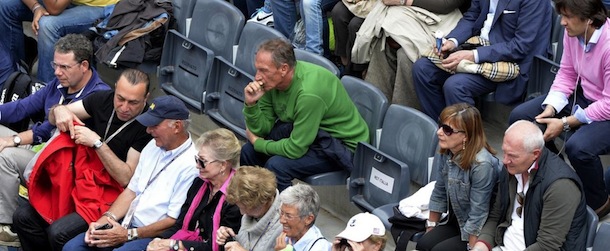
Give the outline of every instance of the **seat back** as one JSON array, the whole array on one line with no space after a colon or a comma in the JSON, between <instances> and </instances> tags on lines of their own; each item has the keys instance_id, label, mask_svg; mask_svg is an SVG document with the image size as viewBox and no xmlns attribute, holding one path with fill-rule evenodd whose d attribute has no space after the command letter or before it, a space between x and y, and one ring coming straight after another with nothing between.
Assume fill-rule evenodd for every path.
<instances>
[{"instance_id":1,"label":"seat back","mask_svg":"<svg viewBox=\"0 0 610 251\"><path fill-rule=\"evenodd\" d=\"M384 119L382 133L378 149L403 162L409 166L411 181L412 181L422 186L428 183L428 158L434 156L438 145L438 138L436 134L438 127L437 123L430 118L425 114L413 108L392 104L388 109Z\"/></svg>"},{"instance_id":2,"label":"seat back","mask_svg":"<svg viewBox=\"0 0 610 251\"><path fill-rule=\"evenodd\" d=\"M326 58L320 55L300 49L294 49L295 54L295 58L298 60L307 62L315 64L324 67L338 77L340 77L340 72L336 65L332 62Z\"/></svg>"},{"instance_id":3,"label":"seat back","mask_svg":"<svg viewBox=\"0 0 610 251\"><path fill-rule=\"evenodd\" d=\"M216 56L220 56L232 62L233 58L233 48L238 42L245 22L245 18L240 10L232 4L222 0L197 0L192 16L192 22L193 26L189 33L188 38L195 42L212 50Z\"/></svg>"},{"instance_id":4,"label":"seat back","mask_svg":"<svg viewBox=\"0 0 610 251\"><path fill-rule=\"evenodd\" d=\"M354 156L354 170L352 170L349 187L350 198L360 208L367 211L372 211L376 208L387 204L396 203L409 195L410 180L422 185L426 184L428 179L428 158L434 155L438 142L436 134L437 126L429 117L413 108L392 104L388 109L384 117L383 128L379 149L365 143L359 143Z\"/></svg>"},{"instance_id":5,"label":"seat back","mask_svg":"<svg viewBox=\"0 0 610 251\"><path fill-rule=\"evenodd\" d=\"M170 30L167 34L165 39L161 62L158 72L158 76L159 84L163 90L169 94L176 96L192 107L199 111L202 111L202 103L206 85L211 67L213 62L214 54L211 50L206 48L201 45L190 40L176 30Z\"/></svg>"},{"instance_id":6,"label":"seat back","mask_svg":"<svg viewBox=\"0 0 610 251\"><path fill-rule=\"evenodd\" d=\"M188 35L187 32L188 29L187 24L187 19L191 19L196 1L197 0L172 0L173 11L173 15L176 21L176 30L184 35Z\"/></svg>"},{"instance_id":7,"label":"seat back","mask_svg":"<svg viewBox=\"0 0 610 251\"><path fill-rule=\"evenodd\" d=\"M593 251L607 251L610 246L610 222L603 222L599 227L597 230L595 238L594 237Z\"/></svg>"},{"instance_id":8,"label":"seat back","mask_svg":"<svg viewBox=\"0 0 610 251\"><path fill-rule=\"evenodd\" d=\"M221 57L215 57L213 69L210 75L211 82L208 86L205 99L204 111L206 114L231 130L241 137L245 138L245 120L242 111L244 104L244 89L254 78L253 76Z\"/></svg>"},{"instance_id":9,"label":"seat back","mask_svg":"<svg viewBox=\"0 0 610 251\"><path fill-rule=\"evenodd\" d=\"M533 58L532 67L530 71L530 76L527 87L526 100L528 100L542 95L546 95L550 89L556 75L559 70L560 66L559 64L551 60L544 57L538 55Z\"/></svg>"},{"instance_id":10,"label":"seat back","mask_svg":"<svg viewBox=\"0 0 610 251\"><path fill-rule=\"evenodd\" d=\"M244 71L254 76L256 72L254 65L255 56L259 46L261 44L265 41L275 38L283 38L284 36L279 32L273 28L254 22L248 22L244 27L238 45L238 49L236 55L235 65Z\"/></svg>"},{"instance_id":11,"label":"seat back","mask_svg":"<svg viewBox=\"0 0 610 251\"><path fill-rule=\"evenodd\" d=\"M589 250L594 245L594 241L596 237L596 232L599 220L597 215L593 209L588 206L586 206L587 211L587 215L586 228L587 233L586 248ZM606 238L610 238L610 236L606 236ZM606 246L606 248L610 248L610 246Z\"/></svg>"},{"instance_id":12,"label":"seat back","mask_svg":"<svg viewBox=\"0 0 610 251\"><path fill-rule=\"evenodd\" d=\"M345 76L340 79L353 102L354 102L360 114L367 123L369 130L369 141L372 145L377 146L377 137L376 139L377 130L382 128L383 119L388 108L389 103L385 95L377 88L371 84L361 79L350 76Z\"/></svg>"}]
</instances>

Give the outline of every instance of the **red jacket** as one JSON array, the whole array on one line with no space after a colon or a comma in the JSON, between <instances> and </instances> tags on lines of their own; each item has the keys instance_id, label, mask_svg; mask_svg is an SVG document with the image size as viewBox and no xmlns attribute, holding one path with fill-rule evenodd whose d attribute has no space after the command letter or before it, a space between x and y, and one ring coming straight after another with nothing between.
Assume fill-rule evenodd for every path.
<instances>
[{"instance_id":1,"label":"red jacket","mask_svg":"<svg viewBox=\"0 0 610 251\"><path fill-rule=\"evenodd\" d=\"M94 148L76 144L70 137L69 133L62 133L49 142L36 161L29 180L29 195L30 203L45 220L50 223L66 215L75 211L89 223L98 219L107 210L122 191L123 187L111 177L105 169Z\"/></svg>"}]
</instances>

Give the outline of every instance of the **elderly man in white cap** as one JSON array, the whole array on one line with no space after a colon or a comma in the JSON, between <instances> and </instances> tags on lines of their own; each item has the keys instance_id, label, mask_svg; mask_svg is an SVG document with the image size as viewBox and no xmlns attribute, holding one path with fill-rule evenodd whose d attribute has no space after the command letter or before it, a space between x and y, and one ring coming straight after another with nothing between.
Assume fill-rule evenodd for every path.
<instances>
[{"instance_id":1,"label":"elderly man in white cap","mask_svg":"<svg viewBox=\"0 0 610 251\"><path fill-rule=\"evenodd\" d=\"M381 220L376 216L367 212L368 213L361 213L354 216L349 220L345 229L340 233L336 237L332 244L332 251L345 251L349 250L356 251L379 251L384 250L387 239L385 235L385 228Z\"/></svg>"}]
</instances>

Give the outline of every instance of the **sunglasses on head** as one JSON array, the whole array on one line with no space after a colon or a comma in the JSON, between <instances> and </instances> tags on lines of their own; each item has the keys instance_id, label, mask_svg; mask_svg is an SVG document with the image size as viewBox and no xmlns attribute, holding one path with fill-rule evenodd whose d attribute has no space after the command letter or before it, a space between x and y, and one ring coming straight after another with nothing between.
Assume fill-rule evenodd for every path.
<instances>
[{"instance_id":1,"label":"sunglasses on head","mask_svg":"<svg viewBox=\"0 0 610 251\"><path fill-rule=\"evenodd\" d=\"M455 133L465 133L465 131L459 130L455 130L448 125L446 124L442 124L438 126L443 130L443 132L446 136L450 136Z\"/></svg>"}]
</instances>

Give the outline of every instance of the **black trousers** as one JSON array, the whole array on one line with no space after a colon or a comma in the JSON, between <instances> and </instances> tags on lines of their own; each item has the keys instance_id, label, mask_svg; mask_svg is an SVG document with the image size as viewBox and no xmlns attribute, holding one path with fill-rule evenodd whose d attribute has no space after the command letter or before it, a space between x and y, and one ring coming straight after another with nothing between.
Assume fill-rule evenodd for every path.
<instances>
[{"instance_id":1,"label":"black trousers","mask_svg":"<svg viewBox=\"0 0 610 251\"><path fill-rule=\"evenodd\" d=\"M22 251L38 251L47 250L58 251L62 250L64 244L74 237L88 229L88 224L81 216L76 213L69 214L57 220L50 224L42 218L29 202L24 201L18 207L13 216L13 230L18 234Z\"/></svg>"},{"instance_id":2,"label":"black trousers","mask_svg":"<svg viewBox=\"0 0 610 251\"><path fill-rule=\"evenodd\" d=\"M460 228L456 218L451 209L450 211L449 221L443 225L439 225L430 231L423 235L421 239L417 243L416 249L422 251L447 251L466 250L467 246L467 241L462 241Z\"/></svg>"}]
</instances>

